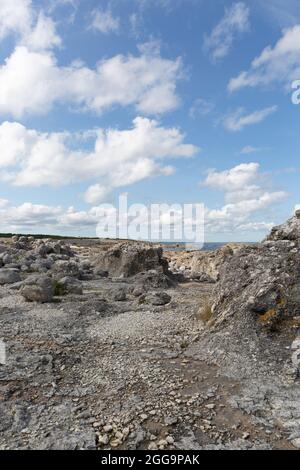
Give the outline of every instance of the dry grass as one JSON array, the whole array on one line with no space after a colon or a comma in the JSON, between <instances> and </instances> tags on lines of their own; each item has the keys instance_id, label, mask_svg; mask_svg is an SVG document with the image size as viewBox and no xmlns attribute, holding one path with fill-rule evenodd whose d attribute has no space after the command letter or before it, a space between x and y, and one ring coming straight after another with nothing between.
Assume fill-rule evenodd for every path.
<instances>
[{"instance_id":1,"label":"dry grass","mask_svg":"<svg viewBox=\"0 0 300 470\"><path fill-rule=\"evenodd\" d=\"M198 316L199 320L206 324L212 323L211 322L213 316L212 307L212 303L209 299L205 299L203 306L199 308Z\"/></svg>"}]
</instances>

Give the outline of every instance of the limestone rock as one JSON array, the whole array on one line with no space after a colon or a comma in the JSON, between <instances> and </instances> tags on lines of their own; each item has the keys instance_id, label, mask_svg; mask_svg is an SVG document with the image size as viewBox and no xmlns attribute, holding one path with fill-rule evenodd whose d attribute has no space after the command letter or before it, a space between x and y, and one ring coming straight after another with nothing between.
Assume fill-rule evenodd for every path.
<instances>
[{"instance_id":1,"label":"limestone rock","mask_svg":"<svg viewBox=\"0 0 300 470\"><path fill-rule=\"evenodd\" d=\"M108 271L106 271L100 268L101 267L96 267L94 270L94 275L97 277L103 278L107 278L109 275Z\"/></svg>"},{"instance_id":2,"label":"limestone rock","mask_svg":"<svg viewBox=\"0 0 300 470\"><path fill-rule=\"evenodd\" d=\"M159 246L158 248L154 247L149 244L135 243L121 243L110 248L102 252L98 258L96 266L105 271L108 271L110 276L127 278L137 274L138 273L148 271L154 269L159 269L166 274L168 273L168 263L163 257L163 251Z\"/></svg>"},{"instance_id":3,"label":"limestone rock","mask_svg":"<svg viewBox=\"0 0 300 470\"><path fill-rule=\"evenodd\" d=\"M171 274L166 274L160 270L150 270L148 271L139 273L134 276L134 284L138 287L142 288L145 290L160 288L161 289L167 289L171 287L176 287L176 282L174 278Z\"/></svg>"},{"instance_id":4,"label":"limestone rock","mask_svg":"<svg viewBox=\"0 0 300 470\"><path fill-rule=\"evenodd\" d=\"M168 252L166 255L169 261L171 271L175 274L182 274L185 278L190 279L198 280L202 282L216 282L219 278L220 270L223 264L235 253L242 249L244 245L240 244L230 244L213 251L202 251L180 252Z\"/></svg>"},{"instance_id":5,"label":"limestone rock","mask_svg":"<svg viewBox=\"0 0 300 470\"><path fill-rule=\"evenodd\" d=\"M59 279L66 277L65 276L78 278L80 276L80 272L78 264L76 263L77 262L60 260L55 262L52 268L53 275Z\"/></svg>"},{"instance_id":6,"label":"limestone rock","mask_svg":"<svg viewBox=\"0 0 300 470\"><path fill-rule=\"evenodd\" d=\"M171 302L171 296L164 292L154 292L156 293L151 293L144 295L139 298L139 303L145 303L150 304L154 306L163 306Z\"/></svg>"},{"instance_id":7,"label":"limestone rock","mask_svg":"<svg viewBox=\"0 0 300 470\"><path fill-rule=\"evenodd\" d=\"M83 294L83 290L82 283L78 280L74 278L70 277L65 277L56 282L55 285L55 294L57 295L74 294L81 295Z\"/></svg>"},{"instance_id":8,"label":"limestone rock","mask_svg":"<svg viewBox=\"0 0 300 470\"><path fill-rule=\"evenodd\" d=\"M120 302L127 300L126 289L121 287L120 288L114 289L112 292L111 296L112 300Z\"/></svg>"},{"instance_id":9,"label":"limestone rock","mask_svg":"<svg viewBox=\"0 0 300 470\"><path fill-rule=\"evenodd\" d=\"M51 278L45 275L32 275L25 281L21 291L22 296L28 301L44 303L51 302L53 298L54 291L53 286L53 282Z\"/></svg>"},{"instance_id":10,"label":"limestone rock","mask_svg":"<svg viewBox=\"0 0 300 470\"><path fill-rule=\"evenodd\" d=\"M212 310L215 323L219 324L230 319L234 322L246 322L254 326L265 326L277 329L300 325L300 219L295 216L282 225L274 228L269 236L260 244L245 247L237 252L224 263L221 269L220 281L215 288L214 296L215 300Z\"/></svg>"},{"instance_id":11,"label":"limestone rock","mask_svg":"<svg viewBox=\"0 0 300 470\"><path fill-rule=\"evenodd\" d=\"M21 278L19 273L18 270L14 269L13 269L4 268L0 269L0 285L11 284L16 283L21 281Z\"/></svg>"}]
</instances>

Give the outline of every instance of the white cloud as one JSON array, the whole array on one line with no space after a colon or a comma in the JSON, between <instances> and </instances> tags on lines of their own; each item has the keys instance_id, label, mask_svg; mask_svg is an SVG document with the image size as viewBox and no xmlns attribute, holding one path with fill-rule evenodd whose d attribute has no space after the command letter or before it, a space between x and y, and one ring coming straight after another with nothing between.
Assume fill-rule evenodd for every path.
<instances>
[{"instance_id":1,"label":"white cloud","mask_svg":"<svg viewBox=\"0 0 300 470\"><path fill-rule=\"evenodd\" d=\"M27 33L30 28L32 19L31 0L1 0L0 7L0 39L2 39L8 35L13 33L21 36Z\"/></svg>"},{"instance_id":2,"label":"white cloud","mask_svg":"<svg viewBox=\"0 0 300 470\"><path fill-rule=\"evenodd\" d=\"M205 37L204 48L210 53L211 57L214 62L227 56L232 48L234 42L239 35L249 30L250 25L249 22L250 11L244 2L239 2L234 4L229 8L225 8L225 14L223 18L213 30L210 35Z\"/></svg>"},{"instance_id":3,"label":"white cloud","mask_svg":"<svg viewBox=\"0 0 300 470\"><path fill-rule=\"evenodd\" d=\"M55 24L51 18L45 15L43 11L35 9L31 0L1 0L0 5L0 40L11 34L15 35L19 45L25 45L32 50L41 50L48 49L61 44L61 40L57 33Z\"/></svg>"},{"instance_id":4,"label":"white cloud","mask_svg":"<svg viewBox=\"0 0 300 470\"><path fill-rule=\"evenodd\" d=\"M251 163L239 165L231 169L219 172L215 170L210 170L203 184L208 187L224 191L224 199L225 205L219 209L206 209L206 230L213 232L231 232L250 229L257 230L264 230L270 225L274 225L270 222L259 222L251 220L253 215L261 213L265 217L269 208L285 199L288 195L283 191L274 191L269 189L264 175L259 172L260 168L259 163Z\"/></svg>"},{"instance_id":5,"label":"white cloud","mask_svg":"<svg viewBox=\"0 0 300 470\"><path fill-rule=\"evenodd\" d=\"M230 131L240 131L245 127L251 125L257 124L262 122L269 116L273 114L278 110L278 106L274 106L266 108L251 113L246 115L244 108L240 108L233 113L225 117L223 121L223 124L226 129Z\"/></svg>"},{"instance_id":6,"label":"white cloud","mask_svg":"<svg viewBox=\"0 0 300 470\"><path fill-rule=\"evenodd\" d=\"M87 211L76 211L72 206L66 210L60 206L55 207L46 205L34 204L30 202L26 202L18 206L13 206L7 202L4 208L0 206L0 215L2 223L2 231L11 232L22 232L39 233L67 233L72 235L74 229L82 227L85 231L89 227L95 227L99 221L97 216L98 208L92 208Z\"/></svg>"},{"instance_id":7,"label":"white cloud","mask_svg":"<svg viewBox=\"0 0 300 470\"><path fill-rule=\"evenodd\" d=\"M2 221L3 226L10 229L13 227L32 227L36 229L41 221L44 226L56 224L57 218L60 214L62 210L60 207L51 207L44 205L35 205L28 202L16 207L12 206L7 207L4 209L0 208L0 213Z\"/></svg>"},{"instance_id":8,"label":"white cloud","mask_svg":"<svg viewBox=\"0 0 300 470\"><path fill-rule=\"evenodd\" d=\"M271 189L265 175L260 172L259 163L242 164L228 170L222 171L210 170L203 184L210 188L224 191L224 203L222 207L213 209L207 207L205 211L205 229L207 233L229 233L234 234L244 232L265 232L271 229L274 223L268 219L274 205L283 201L288 196L285 192ZM8 201L4 200L3 205L0 204L0 215L2 223L2 231L14 231L50 233L62 233L73 234L75 230L85 234L89 230L96 232L96 226L103 216L102 206L94 206L87 210L77 211L74 207L70 207L66 210L60 206L56 207L26 203L16 207L10 205ZM163 211L159 217L160 222L165 224L169 223L169 213ZM116 209L110 206L106 211L113 221ZM144 211L142 217L146 225L148 220ZM299 204L295 209L300 208Z\"/></svg>"},{"instance_id":9,"label":"white cloud","mask_svg":"<svg viewBox=\"0 0 300 470\"><path fill-rule=\"evenodd\" d=\"M101 201L104 201L106 197L107 197L111 190L111 187L108 187L103 184L104 185L96 184L91 186L90 186L85 193L84 198L87 203L91 204L95 204Z\"/></svg>"},{"instance_id":10,"label":"white cloud","mask_svg":"<svg viewBox=\"0 0 300 470\"><path fill-rule=\"evenodd\" d=\"M239 225L239 230L245 232L269 232L273 228L275 224L272 222L247 222L249 223Z\"/></svg>"},{"instance_id":11,"label":"white cloud","mask_svg":"<svg viewBox=\"0 0 300 470\"><path fill-rule=\"evenodd\" d=\"M220 172L213 170L209 171L205 181L205 186L216 188L220 190L230 191L242 189L251 182L254 181L257 176L259 168L259 163L247 163L241 164L231 169Z\"/></svg>"},{"instance_id":12,"label":"white cloud","mask_svg":"<svg viewBox=\"0 0 300 470\"><path fill-rule=\"evenodd\" d=\"M119 55L99 62L94 70L79 62L66 67L59 67L52 53L44 51L32 51L23 46L19 46L0 68L0 113L20 118L26 114L38 114L45 113L51 110L55 103L69 103L80 108L98 113L115 106L135 106L138 111L148 114L157 114L169 111L177 107L179 102L176 92L176 82L182 75L182 65L180 59L174 60L164 59L155 51L151 53L146 49L138 57Z\"/></svg>"},{"instance_id":13,"label":"white cloud","mask_svg":"<svg viewBox=\"0 0 300 470\"><path fill-rule=\"evenodd\" d=\"M205 116L210 114L214 111L215 105L211 102L201 98L199 98L194 101L189 111L189 116L194 119L195 118L199 115Z\"/></svg>"},{"instance_id":14,"label":"white cloud","mask_svg":"<svg viewBox=\"0 0 300 470\"><path fill-rule=\"evenodd\" d=\"M56 26L52 19L46 16L41 12L38 16L37 21L35 25L29 33L23 37L21 43L27 46L31 50L37 51L41 50L45 50L53 47L60 46L62 42L56 31Z\"/></svg>"},{"instance_id":15,"label":"white cloud","mask_svg":"<svg viewBox=\"0 0 300 470\"><path fill-rule=\"evenodd\" d=\"M282 83L285 85L289 84L294 80L299 79L300 75L300 24L284 31L280 40L276 43L274 47L270 46L266 47L258 57L253 60L250 70L242 72L239 76L230 80L228 87L230 92L246 87L267 86L273 83Z\"/></svg>"},{"instance_id":16,"label":"white cloud","mask_svg":"<svg viewBox=\"0 0 300 470\"><path fill-rule=\"evenodd\" d=\"M98 181L90 187L85 196L86 200L90 203L95 203L102 199L115 188L129 185L146 178L160 174L169 175L173 168L162 163L165 159L180 157L191 157L198 151L197 147L184 143L184 135L176 128L167 128L160 126L158 122L145 118L137 117L133 122L133 128L126 130L104 129L96 129L87 133L93 140L94 148L90 151L72 148L72 144L77 136L67 133L40 133L34 130L27 129L21 124L14 122L5 122L0 127L0 145L3 150L0 160L0 167L3 171L0 176L4 180L18 186L67 185L82 181Z\"/></svg>"},{"instance_id":17,"label":"white cloud","mask_svg":"<svg viewBox=\"0 0 300 470\"><path fill-rule=\"evenodd\" d=\"M103 10L97 9L92 11L91 16L91 21L90 28L96 31L98 31L104 34L115 33L119 31L120 23L120 19L113 16L111 10Z\"/></svg>"},{"instance_id":18,"label":"white cloud","mask_svg":"<svg viewBox=\"0 0 300 470\"><path fill-rule=\"evenodd\" d=\"M262 150L262 149L258 147L254 147L250 145L243 147L240 152L242 154L247 154L245 155L249 154L256 153Z\"/></svg>"},{"instance_id":19,"label":"white cloud","mask_svg":"<svg viewBox=\"0 0 300 470\"><path fill-rule=\"evenodd\" d=\"M0 209L6 207L8 205L9 201L6 199L1 199L0 197Z\"/></svg>"}]
</instances>

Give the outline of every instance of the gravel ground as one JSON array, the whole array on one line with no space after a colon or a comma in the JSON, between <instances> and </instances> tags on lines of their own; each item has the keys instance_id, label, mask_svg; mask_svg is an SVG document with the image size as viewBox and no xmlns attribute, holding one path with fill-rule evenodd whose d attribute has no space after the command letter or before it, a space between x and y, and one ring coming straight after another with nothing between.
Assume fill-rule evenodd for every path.
<instances>
[{"instance_id":1,"label":"gravel ground","mask_svg":"<svg viewBox=\"0 0 300 470\"><path fill-rule=\"evenodd\" d=\"M270 376L260 376L258 367L255 380L251 376L253 369L251 364L244 368L244 374L237 373L238 365L231 368L220 352L221 337L201 325L198 316L199 307L205 303L211 294L212 284L189 282L167 290L172 300L165 306L148 306L129 294L124 302L111 301L114 290L130 287L130 281L102 279L85 282L83 296L70 295L55 299L55 303L40 305L26 302L13 288L0 287L0 332L6 344L7 363L0 366L0 449L219 449L223 448L240 449L292 449L290 428L285 427L298 411L294 405L294 415L281 404L296 391L295 387L273 383L273 394L266 400ZM294 441L298 437L294 426ZM212 337L216 342L212 351ZM299 403L297 394L293 403Z\"/></svg>"}]
</instances>

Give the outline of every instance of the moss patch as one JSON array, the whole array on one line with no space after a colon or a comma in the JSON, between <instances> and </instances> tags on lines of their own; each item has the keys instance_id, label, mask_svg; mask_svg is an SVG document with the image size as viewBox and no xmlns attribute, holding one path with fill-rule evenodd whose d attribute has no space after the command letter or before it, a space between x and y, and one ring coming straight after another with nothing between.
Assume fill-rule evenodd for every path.
<instances>
[{"instance_id":1,"label":"moss patch","mask_svg":"<svg viewBox=\"0 0 300 470\"><path fill-rule=\"evenodd\" d=\"M66 289L62 284L57 281L55 281L53 285L54 293L55 296L63 296L67 294L67 290Z\"/></svg>"}]
</instances>

